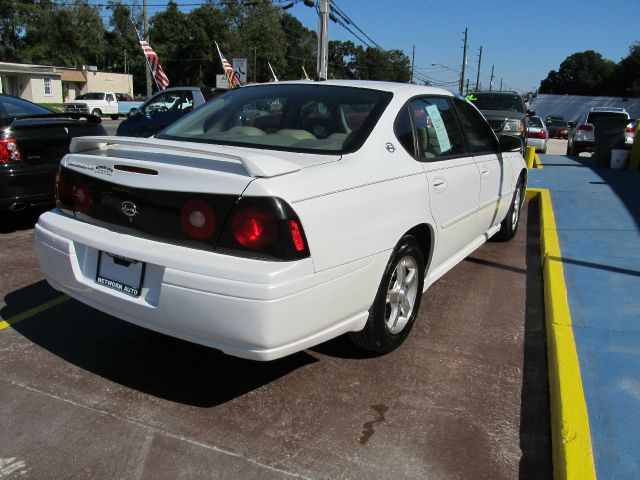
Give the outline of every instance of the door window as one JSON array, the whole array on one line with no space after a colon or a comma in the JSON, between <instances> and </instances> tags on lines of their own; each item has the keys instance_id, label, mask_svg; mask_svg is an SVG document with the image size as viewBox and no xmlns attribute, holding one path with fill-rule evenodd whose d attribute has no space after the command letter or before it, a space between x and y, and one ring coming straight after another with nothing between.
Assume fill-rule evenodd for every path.
<instances>
[{"instance_id":1,"label":"door window","mask_svg":"<svg viewBox=\"0 0 640 480\"><path fill-rule=\"evenodd\" d=\"M487 153L493 153L497 152L497 141L495 135L487 122L482 115L471 105L466 101L455 99L455 103L467 142L470 153L474 154Z\"/></svg>"},{"instance_id":2,"label":"door window","mask_svg":"<svg viewBox=\"0 0 640 480\"><path fill-rule=\"evenodd\" d=\"M412 124L408 108L405 105L399 114L394 125L394 132L400 143L411 156L415 158L416 156L414 137Z\"/></svg>"},{"instance_id":3,"label":"door window","mask_svg":"<svg viewBox=\"0 0 640 480\"><path fill-rule=\"evenodd\" d=\"M113 102L115 100L113 95L111 94L107 94L106 97L106 101L109 102Z\"/></svg>"},{"instance_id":4,"label":"door window","mask_svg":"<svg viewBox=\"0 0 640 480\"><path fill-rule=\"evenodd\" d=\"M448 99L441 97L424 97L411 101L410 110L416 135L418 154L418 159L425 161L431 161L464 153L464 144L462 134Z\"/></svg>"}]
</instances>

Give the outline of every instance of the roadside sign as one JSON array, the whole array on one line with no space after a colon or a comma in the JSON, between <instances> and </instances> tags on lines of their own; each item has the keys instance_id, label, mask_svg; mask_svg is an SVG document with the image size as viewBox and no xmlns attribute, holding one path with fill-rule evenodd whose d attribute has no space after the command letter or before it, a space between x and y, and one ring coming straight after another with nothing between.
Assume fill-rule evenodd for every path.
<instances>
[{"instance_id":1,"label":"roadside sign","mask_svg":"<svg viewBox=\"0 0 640 480\"><path fill-rule=\"evenodd\" d=\"M230 88L226 75L222 74L217 74L216 77L216 88L221 88L228 89Z\"/></svg>"},{"instance_id":2,"label":"roadside sign","mask_svg":"<svg viewBox=\"0 0 640 480\"><path fill-rule=\"evenodd\" d=\"M248 60L245 58L233 58L232 63L233 69L239 74L240 80L242 84L247 84L247 78Z\"/></svg>"}]
</instances>

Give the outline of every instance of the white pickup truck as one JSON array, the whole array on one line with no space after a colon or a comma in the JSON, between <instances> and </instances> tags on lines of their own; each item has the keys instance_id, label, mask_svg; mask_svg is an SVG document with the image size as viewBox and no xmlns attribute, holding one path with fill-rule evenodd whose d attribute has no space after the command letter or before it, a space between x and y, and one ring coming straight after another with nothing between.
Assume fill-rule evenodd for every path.
<instances>
[{"instance_id":1,"label":"white pickup truck","mask_svg":"<svg viewBox=\"0 0 640 480\"><path fill-rule=\"evenodd\" d=\"M79 96L72 102L68 102L64 103L64 113L89 113L98 116L109 116L115 120L121 115L128 115L131 109L139 107L144 102L134 102L128 101L124 102L120 102L119 94L111 92L90 92Z\"/></svg>"}]
</instances>

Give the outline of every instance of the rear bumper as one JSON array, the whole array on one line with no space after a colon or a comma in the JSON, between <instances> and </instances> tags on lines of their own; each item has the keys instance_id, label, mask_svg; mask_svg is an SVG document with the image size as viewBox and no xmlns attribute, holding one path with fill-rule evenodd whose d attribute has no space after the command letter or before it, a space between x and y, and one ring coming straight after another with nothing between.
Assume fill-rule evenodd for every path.
<instances>
[{"instance_id":1,"label":"rear bumper","mask_svg":"<svg viewBox=\"0 0 640 480\"><path fill-rule=\"evenodd\" d=\"M39 205L53 204L55 191L55 177L56 165L49 168L27 169L29 168L0 171L0 210L9 209L13 204L24 203L27 207Z\"/></svg>"},{"instance_id":2,"label":"rear bumper","mask_svg":"<svg viewBox=\"0 0 640 480\"><path fill-rule=\"evenodd\" d=\"M528 138L527 137L526 144L528 146L533 147L537 150L544 150L546 149L547 141L546 139Z\"/></svg>"},{"instance_id":3,"label":"rear bumper","mask_svg":"<svg viewBox=\"0 0 640 480\"><path fill-rule=\"evenodd\" d=\"M125 235L77 221L53 210L41 215L35 230L35 244L40 264L46 278L53 287L101 311L149 329L221 350L231 355L258 360L273 360L315 345L350 331L357 331L363 328L390 252L386 252L322 272L314 272L311 258L295 262L268 262L204 252ZM140 297L136 298L96 283L97 259L100 250L146 262L146 268Z\"/></svg>"}]
</instances>

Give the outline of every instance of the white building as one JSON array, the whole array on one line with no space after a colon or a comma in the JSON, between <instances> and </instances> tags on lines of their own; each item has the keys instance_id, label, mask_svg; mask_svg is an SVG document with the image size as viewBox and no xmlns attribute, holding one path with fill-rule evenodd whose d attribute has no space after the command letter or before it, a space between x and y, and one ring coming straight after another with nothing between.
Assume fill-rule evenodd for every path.
<instances>
[{"instance_id":1,"label":"white building","mask_svg":"<svg viewBox=\"0 0 640 480\"><path fill-rule=\"evenodd\" d=\"M22 98L37 103L60 103L73 100L79 95L84 93L106 91L133 95L133 82L132 75L119 73L98 71L95 67L88 67L72 68L0 62L0 92Z\"/></svg>"}]
</instances>

